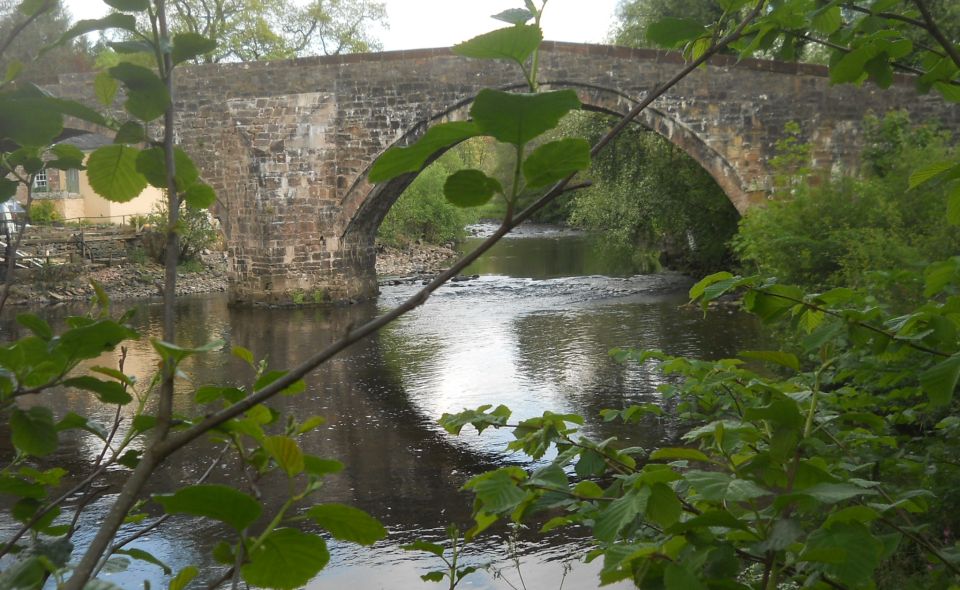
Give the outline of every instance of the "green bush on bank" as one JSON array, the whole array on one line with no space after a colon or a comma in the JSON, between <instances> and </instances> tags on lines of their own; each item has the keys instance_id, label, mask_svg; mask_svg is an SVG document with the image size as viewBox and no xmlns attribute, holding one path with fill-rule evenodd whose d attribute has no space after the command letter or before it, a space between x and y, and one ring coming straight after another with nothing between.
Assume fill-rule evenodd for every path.
<instances>
[{"instance_id":1,"label":"green bush on bank","mask_svg":"<svg viewBox=\"0 0 960 590\"><path fill-rule=\"evenodd\" d=\"M418 242L434 244L444 244L462 239L465 234L465 227L479 218L473 210L455 207L446 201L443 191L444 182L451 173L463 166L461 154L451 151L426 168L401 195L388 213L379 229L378 240L390 246L402 247Z\"/></svg>"},{"instance_id":2,"label":"green bush on bank","mask_svg":"<svg viewBox=\"0 0 960 590\"><path fill-rule=\"evenodd\" d=\"M618 249L628 248L657 256L669 267L700 273L724 267L731 261L728 242L736 230L739 215L722 190L705 170L681 150L654 133L637 127L618 136L594 161L587 176L594 184L572 197L568 222L574 226L602 233ZM583 115L570 118L565 122L571 133L583 136L593 142L606 131L604 119Z\"/></svg>"},{"instance_id":3,"label":"green bush on bank","mask_svg":"<svg viewBox=\"0 0 960 590\"><path fill-rule=\"evenodd\" d=\"M881 118L871 116L865 122L867 144L864 153L863 175L859 178L846 177L822 179L817 184L809 174L800 182L780 187L767 206L753 209L743 219L733 244L743 263L753 271L808 288L817 289L828 285L863 286L875 281L874 271L887 272L922 268L927 262L948 257L960 251L960 237L954 228L942 223L947 198L941 187L931 183L909 190L909 174L926 163L947 157L949 138L929 125L913 126L906 114L897 112Z\"/></svg>"}]
</instances>

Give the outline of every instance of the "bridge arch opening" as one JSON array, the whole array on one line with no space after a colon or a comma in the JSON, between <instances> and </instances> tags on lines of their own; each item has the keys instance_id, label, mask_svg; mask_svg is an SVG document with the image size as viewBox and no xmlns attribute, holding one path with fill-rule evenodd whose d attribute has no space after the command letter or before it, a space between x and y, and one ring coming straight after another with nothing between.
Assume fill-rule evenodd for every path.
<instances>
[{"instance_id":1,"label":"bridge arch opening","mask_svg":"<svg viewBox=\"0 0 960 590\"><path fill-rule=\"evenodd\" d=\"M626 134L640 132L673 149L674 155L694 164L696 168L710 176L722 202L710 204L709 213L719 218L718 223L733 235L741 208L748 202L741 180L735 169L692 130L683 125L675 118L657 109L648 107ZM444 151L435 154L421 172L408 174L374 186L365 183L365 179L358 179L343 200L345 212L354 211L353 215L344 221L344 240L356 244L363 244L372 249L377 232L394 205L409 187L422 184L423 176L434 177L438 168L450 168L451 172L460 166L448 166L450 155L444 156ZM578 88L584 106L582 112L571 114L606 120L606 127L612 126L616 119L632 107L632 103L623 95L613 90L566 84ZM471 100L465 100L443 112L437 120L458 120L466 118ZM424 122L407 131L398 143L409 142L428 128ZM691 248L700 242L695 228L685 234ZM476 138L450 149L456 154L467 146L483 140ZM434 190L443 190L441 181ZM460 162L470 167L476 167L470 162Z\"/></svg>"}]
</instances>

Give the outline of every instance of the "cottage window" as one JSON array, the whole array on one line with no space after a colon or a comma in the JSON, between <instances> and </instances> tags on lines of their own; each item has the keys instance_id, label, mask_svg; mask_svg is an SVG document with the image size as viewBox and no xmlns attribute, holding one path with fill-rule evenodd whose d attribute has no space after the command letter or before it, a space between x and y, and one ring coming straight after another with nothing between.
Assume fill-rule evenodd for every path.
<instances>
[{"instance_id":1,"label":"cottage window","mask_svg":"<svg viewBox=\"0 0 960 590\"><path fill-rule=\"evenodd\" d=\"M41 170L34 175L33 186L33 190L36 192L47 192L49 189L49 181L46 170Z\"/></svg>"}]
</instances>

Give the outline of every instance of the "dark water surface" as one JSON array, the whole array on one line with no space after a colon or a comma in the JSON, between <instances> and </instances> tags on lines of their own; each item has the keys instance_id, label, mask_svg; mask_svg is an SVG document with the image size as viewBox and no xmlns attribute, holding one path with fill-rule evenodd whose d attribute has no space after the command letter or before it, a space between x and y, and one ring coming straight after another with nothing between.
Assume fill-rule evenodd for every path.
<instances>
[{"instance_id":1,"label":"dark water surface","mask_svg":"<svg viewBox=\"0 0 960 590\"><path fill-rule=\"evenodd\" d=\"M278 410L326 417L329 422L304 440L305 451L345 462L346 471L330 479L318 500L348 503L373 513L391 531L388 539L369 549L331 542L332 562L309 588L400 589L437 587L418 578L440 563L398 549L415 538L440 540L447 522L470 523L469 498L457 491L469 476L506 463L528 465L526 457L503 453L507 433L490 432L450 437L436 423L441 414L486 404L507 404L520 419L550 411L580 413L588 418L582 431L591 436L624 435L640 446L651 446L676 434L669 417L619 433L598 418L600 409L661 400L655 389L662 379L653 366L619 365L608 357L612 347L659 348L669 353L715 358L756 346L761 333L750 317L725 311L704 316L697 310L681 308L690 280L674 274L614 278L590 274L582 237L551 233L512 239L473 268L481 278L444 286L429 302L377 335L350 348L308 378L306 393L273 402ZM249 384L251 370L228 354L233 345L245 346L277 368L290 367L344 333L352 323L364 321L413 293L417 285L385 286L378 302L336 309L242 310L229 309L223 296L182 299L177 304L180 345L191 346L222 338L227 344L218 352L189 359L182 368L195 382L181 382L178 410L191 411L190 390L202 383ZM567 562L573 562L562 588L595 588L598 564L578 563L586 542L567 531L546 538L521 534L519 552L527 589L558 589ZM216 525L177 518L135 543L177 569L190 564L200 565L205 580L216 579L219 568L207 557L223 530ZM506 531L499 531L476 543L464 558L470 563L492 562L502 570L503 580L484 572L467 577L460 588L507 588L520 582L507 553ZM152 492L170 491L201 476L219 452L216 446L205 442L174 457L153 479ZM107 575L106 579L131 589L149 578L155 587L166 587L160 568L135 562L130 571ZM157 362L146 340L131 344L125 369L146 379ZM95 439L79 437L62 458L79 472L100 453ZM139 304L138 321L142 333L158 337L162 328L157 304ZM89 512L77 541L81 543L112 500L108 496ZM275 504L285 490L285 482L270 480L258 484L267 502ZM55 406L90 414L83 395L73 391ZM243 476L233 464L218 466L211 481L237 482ZM97 363L115 366L119 351ZM97 417L106 424L113 418L109 412Z\"/></svg>"}]
</instances>

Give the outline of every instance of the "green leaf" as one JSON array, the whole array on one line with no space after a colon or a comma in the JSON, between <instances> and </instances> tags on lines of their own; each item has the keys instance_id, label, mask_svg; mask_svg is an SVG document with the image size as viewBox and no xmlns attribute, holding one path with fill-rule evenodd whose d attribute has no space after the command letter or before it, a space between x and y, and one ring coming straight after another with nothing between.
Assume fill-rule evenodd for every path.
<instances>
[{"instance_id":1,"label":"green leaf","mask_svg":"<svg viewBox=\"0 0 960 590\"><path fill-rule=\"evenodd\" d=\"M140 152L135 148L119 144L114 144L99 148L90 155L87 161L87 174L91 187L100 195L108 200L115 202L127 202L139 195L147 186L146 178L137 171L137 158Z\"/></svg>"},{"instance_id":2,"label":"green leaf","mask_svg":"<svg viewBox=\"0 0 960 590\"><path fill-rule=\"evenodd\" d=\"M955 103L960 103L960 86L945 82L938 81L933 83L933 86L947 101Z\"/></svg>"},{"instance_id":3,"label":"green leaf","mask_svg":"<svg viewBox=\"0 0 960 590\"><path fill-rule=\"evenodd\" d=\"M383 182L406 173L419 171L431 157L439 151L481 134L481 132L474 122L451 122L433 126L413 145L405 147L391 147L374 162L369 174L369 180L373 183Z\"/></svg>"},{"instance_id":4,"label":"green leaf","mask_svg":"<svg viewBox=\"0 0 960 590\"><path fill-rule=\"evenodd\" d=\"M671 527L667 532L674 534L681 534L687 531L710 527L720 527L741 530L749 530L749 526L726 510L716 510L703 513L689 520L677 523Z\"/></svg>"},{"instance_id":5,"label":"green leaf","mask_svg":"<svg viewBox=\"0 0 960 590\"><path fill-rule=\"evenodd\" d=\"M188 206L200 210L210 208L216 201L216 194L213 188L206 184L200 182L196 182L190 185L182 195Z\"/></svg>"},{"instance_id":6,"label":"green leaf","mask_svg":"<svg viewBox=\"0 0 960 590\"><path fill-rule=\"evenodd\" d=\"M871 80L881 88L885 89L890 87L893 82L893 70L890 64L890 58L886 53L882 53L867 61L864 65L864 70L868 73Z\"/></svg>"},{"instance_id":7,"label":"green leaf","mask_svg":"<svg viewBox=\"0 0 960 590\"><path fill-rule=\"evenodd\" d=\"M231 354L236 357L244 361L252 367L255 363L255 359L252 352L250 350L240 346L233 346L231 349Z\"/></svg>"},{"instance_id":8,"label":"green leaf","mask_svg":"<svg viewBox=\"0 0 960 590\"><path fill-rule=\"evenodd\" d=\"M726 271L723 271L706 276L702 279L692 286L689 291L689 297L691 301L695 301L701 298L709 286L722 281L726 281L734 278L734 275Z\"/></svg>"},{"instance_id":9,"label":"green leaf","mask_svg":"<svg viewBox=\"0 0 960 590\"><path fill-rule=\"evenodd\" d=\"M678 521L682 513L682 506L680 501L672 489L664 483L658 483L651 487L651 493L647 503L646 513L649 518L663 528L667 528Z\"/></svg>"},{"instance_id":10,"label":"green leaf","mask_svg":"<svg viewBox=\"0 0 960 590\"><path fill-rule=\"evenodd\" d=\"M122 125L115 135L113 143L118 144L138 144L144 142L146 138L146 132L144 127L141 123L134 121L127 121Z\"/></svg>"},{"instance_id":11,"label":"green leaf","mask_svg":"<svg viewBox=\"0 0 960 590\"><path fill-rule=\"evenodd\" d=\"M511 510L525 498L525 492L519 488L514 477L525 477L526 475L523 471L516 468L504 468L482 474L471 479L463 487L472 490L476 495L478 501L482 504L485 511L492 513L500 513Z\"/></svg>"},{"instance_id":12,"label":"green leaf","mask_svg":"<svg viewBox=\"0 0 960 590\"><path fill-rule=\"evenodd\" d=\"M960 165L953 160L943 160L934 162L911 173L909 180L909 188L912 189L938 178L946 176L952 173L956 173L960 172Z\"/></svg>"},{"instance_id":13,"label":"green leaf","mask_svg":"<svg viewBox=\"0 0 960 590\"><path fill-rule=\"evenodd\" d=\"M0 178L0 202L5 202L16 195L19 183L13 180L5 178Z\"/></svg>"},{"instance_id":14,"label":"green leaf","mask_svg":"<svg viewBox=\"0 0 960 590\"><path fill-rule=\"evenodd\" d=\"M120 88L120 83L112 76L106 72L100 72L93 80L93 92L96 97L98 102L104 106L109 106L113 103L113 99L117 97L117 92Z\"/></svg>"},{"instance_id":15,"label":"green leaf","mask_svg":"<svg viewBox=\"0 0 960 590\"><path fill-rule=\"evenodd\" d=\"M782 397L772 400L771 403L765 406L745 408L744 415L744 420L767 420L788 429L794 430L798 429L803 425L804 419L800 412L798 404L795 400L785 397Z\"/></svg>"},{"instance_id":16,"label":"green leaf","mask_svg":"<svg viewBox=\"0 0 960 590\"><path fill-rule=\"evenodd\" d=\"M199 573L198 567L190 565L179 571L177 575L172 579L169 585L169 590L185 590L189 584Z\"/></svg>"},{"instance_id":17,"label":"green leaf","mask_svg":"<svg viewBox=\"0 0 960 590\"><path fill-rule=\"evenodd\" d=\"M316 415L309 417L297 426L296 431L297 434L302 434L311 431L327 422L323 416Z\"/></svg>"},{"instance_id":18,"label":"green leaf","mask_svg":"<svg viewBox=\"0 0 960 590\"><path fill-rule=\"evenodd\" d=\"M791 519L778 519L768 533L763 542L757 544L753 549L759 553L764 553L768 551L781 551L786 549L791 546L794 542L804 534L803 528L795 521Z\"/></svg>"},{"instance_id":19,"label":"green leaf","mask_svg":"<svg viewBox=\"0 0 960 590\"><path fill-rule=\"evenodd\" d=\"M726 473L701 471L689 471L684 474L684 478L697 492L700 498L710 501L731 501L736 502L748 500L768 495L771 493L748 480L734 479Z\"/></svg>"},{"instance_id":20,"label":"green leaf","mask_svg":"<svg viewBox=\"0 0 960 590\"><path fill-rule=\"evenodd\" d=\"M254 390L258 391L266 387L286 375L289 371L281 370L271 370L262 374L257 380L254 385ZM285 395L292 395L302 393L306 388L305 382L301 379L296 381L281 391Z\"/></svg>"},{"instance_id":21,"label":"green leaf","mask_svg":"<svg viewBox=\"0 0 960 590\"><path fill-rule=\"evenodd\" d=\"M136 21L135 16L117 13L111 13L105 17L98 19L87 19L78 21L74 26L67 31L52 45L44 48L41 54L87 33L115 28L125 30L132 32L136 32Z\"/></svg>"},{"instance_id":22,"label":"green leaf","mask_svg":"<svg viewBox=\"0 0 960 590\"><path fill-rule=\"evenodd\" d=\"M823 504L836 504L854 498L878 494L875 490L865 488L848 483L840 483L822 482L810 487L780 496L778 500L778 505L785 505L797 498L803 496L812 498Z\"/></svg>"},{"instance_id":23,"label":"green leaf","mask_svg":"<svg viewBox=\"0 0 960 590\"><path fill-rule=\"evenodd\" d=\"M67 144L58 144L53 146L50 151L56 156L56 159L47 162L47 167L63 170L74 169L82 169L85 155L80 149L75 146Z\"/></svg>"},{"instance_id":24,"label":"green leaf","mask_svg":"<svg viewBox=\"0 0 960 590\"><path fill-rule=\"evenodd\" d=\"M87 418L72 412L68 412L56 425L57 432L73 429L81 429L91 433L101 439L105 439L107 434L105 430L97 424L89 421Z\"/></svg>"},{"instance_id":25,"label":"green leaf","mask_svg":"<svg viewBox=\"0 0 960 590\"><path fill-rule=\"evenodd\" d=\"M534 188L545 186L558 181L575 172L589 168L590 164L590 144L586 140L578 138L568 138L543 144L530 154L523 163L523 172L528 186Z\"/></svg>"},{"instance_id":26,"label":"green leaf","mask_svg":"<svg viewBox=\"0 0 960 590\"><path fill-rule=\"evenodd\" d=\"M600 542L613 542L621 530L635 518L646 510L648 499L651 495L650 488L644 488L639 491L634 489L628 490L624 495L610 503L596 519L594 526L594 535Z\"/></svg>"},{"instance_id":27,"label":"green leaf","mask_svg":"<svg viewBox=\"0 0 960 590\"><path fill-rule=\"evenodd\" d=\"M853 50L845 55L838 61L830 66L830 76L831 82L835 84L857 82L864 74L865 68L868 61L875 57L876 49L871 45L867 44Z\"/></svg>"},{"instance_id":28,"label":"green leaf","mask_svg":"<svg viewBox=\"0 0 960 590\"><path fill-rule=\"evenodd\" d=\"M419 577L425 582L442 582L445 577L447 576L446 572L429 572Z\"/></svg>"},{"instance_id":29,"label":"green leaf","mask_svg":"<svg viewBox=\"0 0 960 590\"><path fill-rule=\"evenodd\" d=\"M542 40L542 33L538 26L521 24L496 30L480 35L453 47L453 53L467 57L481 59L500 59L509 60L522 64L528 59L537 48Z\"/></svg>"},{"instance_id":30,"label":"green leaf","mask_svg":"<svg viewBox=\"0 0 960 590\"><path fill-rule=\"evenodd\" d=\"M503 191L502 187L498 180L490 177L480 170L472 169L456 171L446 179L444 186L444 194L448 202L456 206L465 208L481 206L487 203L495 194Z\"/></svg>"},{"instance_id":31,"label":"green leaf","mask_svg":"<svg viewBox=\"0 0 960 590\"><path fill-rule=\"evenodd\" d=\"M290 477L297 475L303 471L305 467L304 460L304 455L297 442L291 438L284 436L268 436L263 443L263 447L277 463L284 472Z\"/></svg>"},{"instance_id":32,"label":"green leaf","mask_svg":"<svg viewBox=\"0 0 960 590\"><path fill-rule=\"evenodd\" d=\"M514 8L505 10L497 14L492 16L492 18L515 25L521 25L526 23L535 16L530 10L518 8Z\"/></svg>"},{"instance_id":33,"label":"green leaf","mask_svg":"<svg viewBox=\"0 0 960 590\"><path fill-rule=\"evenodd\" d=\"M193 32L175 34L173 41L172 60L174 65L184 62L213 51L217 46L217 42L213 40Z\"/></svg>"},{"instance_id":34,"label":"green leaf","mask_svg":"<svg viewBox=\"0 0 960 590\"><path fill-rule=\"evenodd\" d=\"M225 343L221 340L213 341L198 347L183 347L171 344L155 338L152 338L151 344L164 360L171 360L178 363L192 355L205 353L220 349Z\"/></svg>"},{"instance_id":35,"label":"green leaf","mask_svg":"<svg viewBox=\"0 0 960 590\"><path fill-rule=\"evenodd\" d=\"M744 305L747 310L756 315L765 323L771 322L781 317L792 308L797 305L796 300L803 298L803 294L798 288L781 285L772 285L762 290L755 289L748 292L744 298Z\"/></svg>"},{"instance_id":36,"label":"green leaf","mask_svg":"<svg viewBox=\"0 0 960 590\"><path fill-rule=\"evenodd\" d=\"M10 417L11 439L15 447L21 452L35 456L45 456L55 451L58 445L57 431L52 412L48 407L36 406L25 410L14 407Z\"/></svg>"},{"instance_id":37,"label":"green leaf","mask_svg":"<svg viewBox=\"0 0 960 590\"><path fill-rule=\"evenodd\" d=\"M244 397L244 391L238 388L205 385L198 388L194 396L195 402L199 404L207 404L222 398L228 401Z\"/></svg>"},{"instance_id":38,"label":"green leaf","mask_svg":"<svg viewBox=\"0 0 960 590\"><path fill-rule=\"evenodd\" d=\"M153 54L155 51L154 46L150 43L143 41L121 41L117 42L108 42L107 45L116 52L122 54L133 54L140 53Z\"/></svg>"},{"instance_id":39,"label":"green leaf","mask_svg":"<svg viewBox=\"0 0 960 590\"><path fill-rule=\"evenodd\" d=\"M606 466L606 462L602 453L592 449L587 449L582 452L579 460L575 466L575 472L581 477L598 476L604 472Z\"/></svg>"},{"instance_id":40,"label":"green leaf","mask_svg":"<svg viewBox=\"0 0 960 590\"><path fill-rule=\"evenodd\" d=\"M379 521L362 510L342 504L332 503L312 506L306 514L334 537L339 540L357 543L363 545L370 545L386 537L387 531Z\"/></svg>"},{"instance_id":41,"label":"green leaf","mask_svg":"<svg viewBox=\"0 0 960 590\"><path fill-rule=\"evenodd\" d=\"M699 579L696 575L687 568L677 563L669 563L664 571L664 586L665 590L706 590L707 588Z\"/></svg>"},{"instance_id":42,"label":"green leaf","mask_svg":"<svg viewBox=\"0 0 960 590\"><path fill-rule=\"evenodd\" d=\"M423 581L438 582L442 582L446 575L446 573L442 571L433 571L426 574L420 576Z\"/></svg>"},{"instance_id":43,"label":"green leaf","mask_svg":"<svg viewBox=\"0 0 960 590\"><path fill-rule=\"evenodd\" d=\"M14 80L22 73L24 65L22 62L16 59L12 59L7 66L3 82L8 83Z\"/></svg>"},{"instance_id":44,"label":"green leaf","mask_svg":"<svg viewBox=\"0 0 960 590\"><path fill-rule=\"evenodd\" d=\"M773 363L785 367L789 368L795 371L799 371L800 367L799 360L794 354L780 351L739 351L738 356L743 358Z\"/></svg>"},{"instance_id":45,"label":"green leaf","mask_svg":"<svg viewBox=\"0 0 960 590\"><path fill-rule=\"evenodd\" d=\"M125 109L134 116L144 121L150 121L163 115L170 105L170 96L164 83L156 74L149 69L126 62L122 62L108 70L111 75L124 84L127 90L127 99L124 104Z\"/></svg>"},{"instance_id":46,"label":"green leaf","mask_svg":"<svg viewBox=\"0 0 960 590\"><path fill-rule=\"evenodd\" d=\"M287 528L280 528L271 532L258 547L250 551L248 556L250 561L242 566L241 573L244 581L251 585L285 590L303 587L329 562L329 553L323 539L318 536Z\"/></svg>"},{"instance_id":47,"label":"green leaf","mask_svg":"<svg viewBox=\"0 0 960 590\"><path fill-rule=\"evenodd\" d=\"M444 413L439 421L440 425L450 434L459 435L463 427L469 424L474 426L479 433L490 426L503 426L512 413L505 405L500 405L491 412L487 412L492 405L479 406L476 410L468 410L455 414Z\"/></svg>"},{"instance_id":48,"label":"green leaf","mask_svg":"<svg viewBox=\"0 0 960 590\"><path fill-rule=\"evenodd\" d=\"M710 458L700 450L689 448L662 448L651 453L649 459L652 460L689 460L705 462L710 462Z\"/></svg>"},{"instance_id":49,"label":"green leaf","mask_svg":"<svg viewBox=\"0 0 960 590\"><path fill-rule=\"evenodd\" d=\"M842 26L843 22L841 8L835 5L829 5L817 11L812 17L811 24L814 30L824 35L830 35L835 32Z\"/></svg>"},{"instance_id":50,"label":"green leaf","mask_svg":"<svg viewBox=\"0 0 960 590\"><path fill-rule=\"evenodd\" d=\"M117 10L124 12L135 12L144 11L148 9L150 5L149 0L102 0L108 5Z\"/></svg>"},{"instance_id":51,"label":"green leaf","mask_svg":"<svg viewBox=\"0 0 960 590\"><path fill-rule=\"evenodd\" d=\"M150 553L141 549L135 548L129 549L117 549L114 553L128 556L134 559L151 563L160 567L163 571L165 575L169 575L173 572L170 567Z\"/></svg>"},{"instance_id":52,"label":"green leaf","mask_svg":"<svg viewBox=\"0 0 960 590\"><path fill-rule=\"evenodd\" d=\"M482 132L492 136L500 141L518 146L523 145L546 131L554 128L562 117L572 110L579 109L581 105L576 93L571 89L540 93L513 93L488 89L483 89L478 95L471 109L471 115Z\"/></svg>"},{"instance_id":53,"label":"green leaf","mask_svg":"<svg viewBox=\"0 0 960 590\"><path fill-rule=\"evenodd\" d=\"M647 27L646 34L647 40L659 46L673 49L681 46L692 40L696 39L704 33L704 25L692 19L668 17L652 23Z\"/></svg>"},{"instance_id":54,"label":"green leaf","mask_svg":"<svg viewBox=\"0 0 960 590\"><path fill-rule=\"evenodd\" d=\"M305 454L304 459L305 471L311 475L320 476L341 472L344 468L344 464L335 460L323 459L314 455Z\"/></svg>"},{"instance_id":55,"label":"green leaf","mask_svg":"<svg viewBox=\"0 0 960 590\"><path fill-rule=\"evenodd\" d=\"M957 183L949 193L947 199L947 220L951 225L960 226L960 183Z\"/></svg>"},{"instance_id":56,"label":"green leaf","mask_svg":"<svg viewBox=\"0 0 960 590\"><path fill-rule=\"evenodd\" d=\"M589 498L599 498L603 496L603 489L596 483L592 481L581 481L574 486L573 493L579 496Z\"/></svg>"},{"instance_id":57,"label":"green leaf","mask_svg":"<svg viewBox=\"0 0 960 590\"><path fill-rule=\"evenodd\" d=\"M76 101L48 96L41 96L30 99L33 103L61 114L77 118L81 120L103 126L107 126L108 122L103 115L91 108L83 104Z\"/></svg>"},{"instance_id":58,"label":"green leaf","mask_svg":"<svg viewBox=\"0 0 960 590\"><path fill-rule=\"evenodd\" d=\"M944 406L950 403L960 377L960 352L926 370L920 376L920 382L923 389L929 398L932 406Z\"/></svg>"},{"instance_id":59,"label":"green leaf","mask_svg":"<svg viewBox=\"0 0 960 590\"><path fill-rule=\"evenodd\" d=\"M417 540L412 543L400 546L402 550L409 551L423 551L438 556L442 556L444 552L444 547L438 544L431 543L421 540Z\"/></svg>"},{"instance_id":60,"label":"green leaf","mask_svg":"<svg viewBox=\"0 0 960 590\"><path fill-rule=\"evenodd\" d=\"M38 316L24 313L16 316L16 322L27 328L37 336L44 340L50 341L53 336L53 331L49 324Z\"/></svg>"},{"instance_id":61,"label":"green leaf","mask_svg":"<svg viewBox=\"0 0 960 590\"><path fill-rule=\"evenodd\" d=\"M100 401L107 404L115 404L124 405L131 402L133 398L125 389L121 383L114 381L104 381L88 375L78 377L65 380L63 384L66 386L93 392Z\"/></svg>"},{"instance_id":62,"label":"green leaf","mask_svg":"<svg viewBox=\"0 0 960 590\"><path fill-rule=\"evenodd\" d=\"M879 563L884 547L882 542L872 535L864 524L857 522L835 523L828 528L818 529L808 536L805 551L799 556L800 560L824 563L823 569L833 578L843 584L853 587L857 587L869 581Z\"/></svg>"},{"instance_id":63,"label":"green leaf","mask_svg":"<svg viewBox=\"0 0 960 590\"><path fill-rule=\"evenodd\" d=\"M206 484L185 487L170 495L156 495L152 498L162 505L168 514L188 514L210 518L221 521L239 531L244 530L259 517L263 506L252 497L229 486L215 484Z\"/></svg>"},{"instance_id":64,"label":"green leaf","mask_svg":"<svg viewBox=\"0 0 960 590\"><path fill-rule=\"evenodd\" d=\"M167 189L167 172L164 149L159 146L141 151L137 157L136 165L137 171L141 173L152 186L163 189ZM199 177L199 172L190 157L181 148L174 148L175 183L178 191L182 191L194 183Z\"/></svg>"},{"instance_id":65,"label":"green leaf","mask_svg":"<svg viewBox=\"0 0 960 590\"><path fill-rule=\"evenodd\" d=\"M53 112L35 99L20 100L12 99L0 99L0 138L8 138L20 146L43 147L49 145L61 132L63 128L63 119L58 112Z\"/></svg>"},{"instance_id":66,"label":"green leaf","mask_svg":"<svg viewBox=\"0 0 960 590\"><path fill-rule=\"evenodd\" d=\"M868 523L881 517L880 513L874 509L864 505L856 505L844 508L833 513L825 521L824 526L828 528L834 523L841 522L855 522Z\"/></svg>"}]
</instances>

